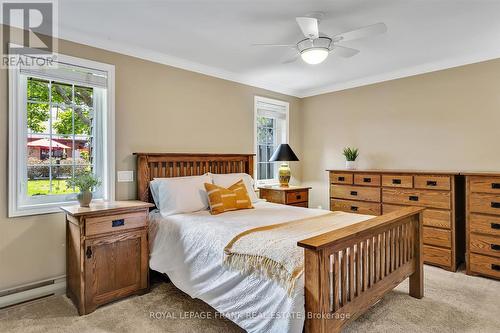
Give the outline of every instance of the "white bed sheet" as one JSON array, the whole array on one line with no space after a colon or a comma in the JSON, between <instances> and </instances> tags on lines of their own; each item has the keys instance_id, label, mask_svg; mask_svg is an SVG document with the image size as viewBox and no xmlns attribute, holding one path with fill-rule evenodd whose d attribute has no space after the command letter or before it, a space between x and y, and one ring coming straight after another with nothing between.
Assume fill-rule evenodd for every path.
<instances>
[{"instance_id":1,"label":"white bed sheet","mask_svg":"<svg viewBox=\"0 0 500 333\"><path fill-rule=\"evenodd\" d=\"M307 209L264 202L257 202L254 209L229 212L218 215L212 215L206 211L162 217L158 211L151 211L150 216L150 268L154 270L168 275L174 285L192 297L202 300L249 332L302 332L304 310L303 277L298 281L292 297L288 296L285 290L275 282L256 276L228 270L223 264L223 249L233 237L252 226L259 226L285 222L329 213L325 210Z\"/></svg>"},{"instance_id":2,"label":"white bed sheet","mask_svg":"<svg viewBox=\"0 0 500 333\"><path fill-rule=\"evenodd\" d=\"M250 332L285 332L298 333L302 332L304 319L304 281L302 275L297 282L291 298L280 285L273 281L254 275L232 271L223 265L223 249L233 237L249 228L285 222L329 213L328 211L316 209L308 209L265 202L257 202L254 209L234 211L218 215L212 215L206 211L162 217L158 211L151 211L150 216L150 269L167 274L175 286L194 298L201 299L244 329Z\"/></svg>"}]
</instances>

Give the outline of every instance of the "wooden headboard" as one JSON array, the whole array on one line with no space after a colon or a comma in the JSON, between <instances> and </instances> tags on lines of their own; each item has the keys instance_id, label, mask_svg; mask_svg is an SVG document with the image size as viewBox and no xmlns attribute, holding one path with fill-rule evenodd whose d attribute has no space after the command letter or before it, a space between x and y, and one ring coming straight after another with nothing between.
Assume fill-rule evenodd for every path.
<instances>
[{"instance_id":1,"label":"wooden headboard","mask_svg":"<svg viewBox=\"0 0 500 333\"><path fill-rule=\"evenodd\" d=\"M208 172L215 173L246 173L253 176L253 160L254 154L217 154L175 153L134 153L137 157L137 179L138 199L145 202L153 202L149 189L149 182L155 178L163 178L202 175Z\"/></svg>"}]
</instances>

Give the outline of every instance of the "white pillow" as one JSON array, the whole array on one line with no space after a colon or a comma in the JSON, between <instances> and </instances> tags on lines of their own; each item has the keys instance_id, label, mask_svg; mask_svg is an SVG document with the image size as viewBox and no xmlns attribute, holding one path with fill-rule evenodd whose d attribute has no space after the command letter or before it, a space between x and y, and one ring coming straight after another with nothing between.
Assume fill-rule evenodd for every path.
<instances>
[{"instance_id":1,"label":"white pillow","mask_svg":"<svg viewBox=\"0 0 500 333\"><path fill-rule=\"evenodd\" d=\"M211 174L213 184L227 188L235 183L241 179L244 181L247 191L252 202L252 204L261 200L258 198L254 188L254 182L253 178L249 175L245 173L240 173L218 174Z\"/></svg>"},{"instance_id":2,"label":"white pillow","mask_svg":"<svg viewBox=\"0 0 500 333\"><path fill-rule=\"evenodd\" d=\"M165 216L182 213L188 213L208 209L208 199L204 185L204 183L212 183L210 175L204 175L202 176L163 178L154 179L150 184L152 195L157 207L163 216Z\"/></svg>"}]
</instances>

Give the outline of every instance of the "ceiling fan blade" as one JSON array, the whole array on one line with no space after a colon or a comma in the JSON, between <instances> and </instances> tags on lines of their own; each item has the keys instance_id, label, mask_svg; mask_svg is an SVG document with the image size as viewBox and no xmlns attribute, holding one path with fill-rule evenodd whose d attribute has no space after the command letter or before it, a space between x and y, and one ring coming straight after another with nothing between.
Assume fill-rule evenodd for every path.
<instances>
[{"instance_id":1,"label":"ceiling fan blade","mask_svg":"<svg viewBox=\"0 0 500 333\"><path fill-rule=\"evenodd\" d=\"M295 57L289 59L282 62L282 64L287 64L292 63L297 61L300 57L301 56L298 55L294 56Z\"/></svg>"},{"instance_id":2,"label":"ceiling fan blade","mask_svg":"<svg viewBox=\"0 0 500 333\"><path fill-rule=\"evenodd\" d=\"M342 57L348 58L353 56L359 53L360 51L356 49L346 47L337 45L334 45L334 47L332 49L334 55L338 55Z\"/></svg>"},{"instance_id":3,"label":"ceiling fan blade","mask_svg":"<svg viewBox=\"0 0 500 333\"><path fill-rule=\"evenodd\" d=\"M372 25L371 25L350 31L339 34L332 37L333 41L346 41L364 38L373 36L387 32L387 26L383 23L377 23Z\"/></svg>"},{"instance_id":4,"label":"ceiling fan blade","mask_svg":"<svg viewBox=\"0 0 500 333\"><path fill-rule=\"evenodd\" d=\"M295 44L251 44L252 46L269 47L291 47L296 48L297 45Z\"/></svg>"},{"instance_id":5,"label":"ceiling fan blade","mask_svg":"<svg viewBox=\"0 0 500 333\"><path fill-rule=\"evenodd\" d=\"M306 38L315 39L319 37L319 34L318 19L311 17L296 17L296 20L301 30Z\"/></svg>"}]
</instances>

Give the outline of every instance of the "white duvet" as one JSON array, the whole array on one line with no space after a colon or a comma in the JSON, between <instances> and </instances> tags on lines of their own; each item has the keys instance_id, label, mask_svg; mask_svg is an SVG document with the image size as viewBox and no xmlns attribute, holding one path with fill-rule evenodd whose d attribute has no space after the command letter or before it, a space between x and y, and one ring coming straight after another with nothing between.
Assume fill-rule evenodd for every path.
<instances>
[{"instance_id":1,"label":"white duvet","mask_svg":"<svg viewBox=\"0 0 500 333\"><path fill-rule=\"evenodd\" d=\"M290 221L329 213L328 211L295 207L262 202L257 202L254 209L234 211L218 215L212 215L206 211L162 217L158 211L150 212L150 269L167 274L175 286L194 298L201 299L244 329L250 332L302 332L304 317L304 282L302 277L297 281L291 297L287 295L287 291L275 282L261 277L228 270L223 264L223 249L234 236L251 228Z\"/></svg>"}]
</instances>

